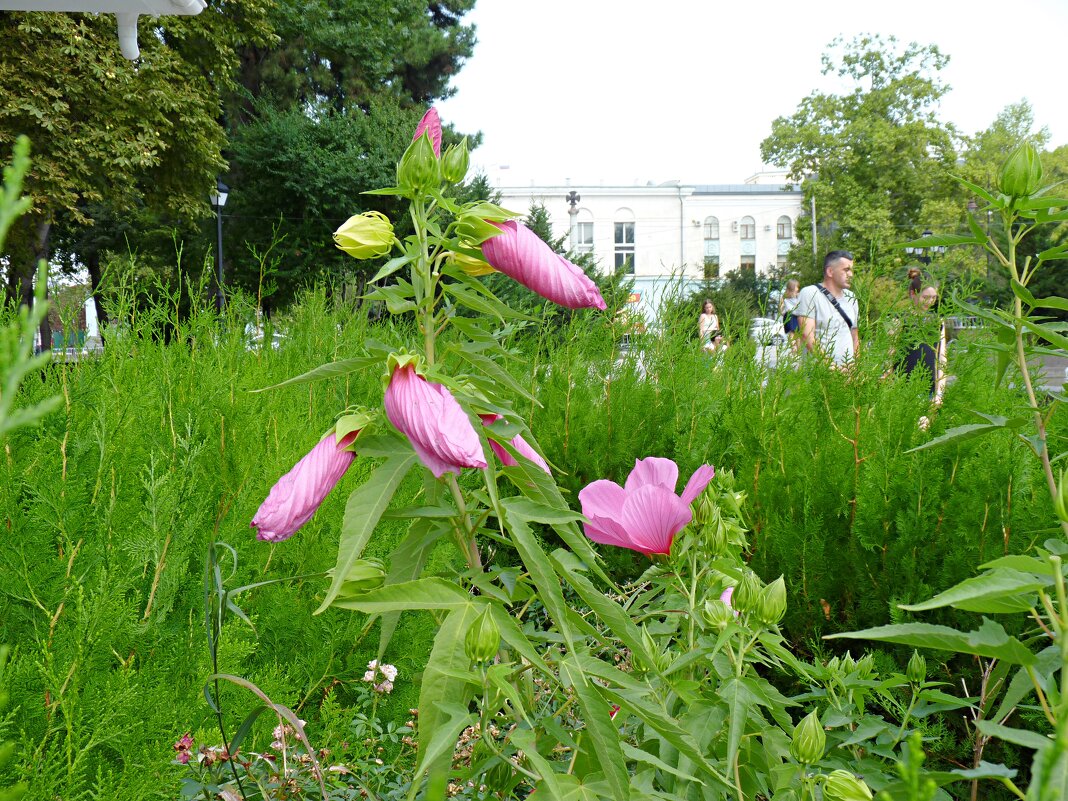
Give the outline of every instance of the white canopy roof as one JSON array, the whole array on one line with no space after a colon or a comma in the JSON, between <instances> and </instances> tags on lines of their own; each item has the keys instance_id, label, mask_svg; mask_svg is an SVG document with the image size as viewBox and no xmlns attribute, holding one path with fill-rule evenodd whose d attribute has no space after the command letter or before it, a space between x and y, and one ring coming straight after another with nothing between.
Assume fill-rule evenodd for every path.
<instances>
[{"instance_id":1,"label":"white canopy roof","mask_svg":"<svg viewBox=\"0 0 1068 801\"><path fill-rule=\"evenodd\" d=\"M0 10L13 11L73 12L116 14L121 52L127 58L133 60L139 56L136 21L139 15L161 16L166 14L183 15L196 15L206 8L206 0L0 0Z\"/></svg>"}]
</instances>

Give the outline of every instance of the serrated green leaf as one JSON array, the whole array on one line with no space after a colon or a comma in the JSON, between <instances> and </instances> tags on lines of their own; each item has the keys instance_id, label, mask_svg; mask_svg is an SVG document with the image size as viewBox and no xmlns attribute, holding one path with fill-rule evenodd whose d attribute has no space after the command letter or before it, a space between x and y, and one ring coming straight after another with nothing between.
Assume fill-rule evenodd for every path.
<instances>
[{"instance_id":1,"label":"serrated green leaf","mask_svg":"<svg viewBox=\"0 0 1068 801\"><path fill-rule=\"evenodd\" d=\"M883 626L852 632L830 635L825 635L824 639L863 639L896 643L909 646L951 651L1001 659L1017 665L1034 665L1036 657L1023 643L1007 634L1002 626L984 617L979 629L969 632L963 632L944 626L920 623L908 623Z\"/></svg>"},{"instance_id":2,"label":"serrated green leaf","mask_svg":"<svg viewBox=\"0 0 1068 801\"><path fill-rule=\"evenodd\" d=\"M1046 578L1037 577L1033 574L1006 568L998 568L968 579L926 601L917 604L899 605L903 609L915 612L950 606L967 611L990 613L1009 613L1029 610L1035 603L1034 593L1039 589L1049 586L1053 583L1052 577Z\"/></svg>"}]
</instances>

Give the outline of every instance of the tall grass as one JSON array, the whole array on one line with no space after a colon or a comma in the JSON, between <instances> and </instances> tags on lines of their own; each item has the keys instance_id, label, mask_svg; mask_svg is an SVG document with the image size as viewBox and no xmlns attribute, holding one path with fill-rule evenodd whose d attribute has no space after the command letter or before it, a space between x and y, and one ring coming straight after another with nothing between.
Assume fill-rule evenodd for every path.
<instances>
[{"instance_id":1,"label":"tall grass","mask_svg":"<svg viewBox=\"0 0 1068 801\"><path fill-rule=\"evenodd\" d=\"M358 459L312 521L291 540L274 546L254 541L248 523L272 483L318 440L340 410L353 404L381 405L381 378L373 372L253 394L329 360L358 355L367 336L401 348L412 333L391 321L370 328L361 312L318 291L307 294L277 326L284 335L280 349L249 347L244 331L253 308L235 297L222 321L204 309L182 314L183 299L165 294L138 308L123 292L112 298L105 350L101 356L53 366L23 389L22 405L59 393L63 405L39 426L12 434L0 457L0 640L16 647L7 675L16 710L9 723L22 737L18 768L34 798L174 798L182 770L171 765L171 744L188 729L202 742L217 742L201 687L211 670L203 629L203 560L212 539L232 544L239 555L232 584L324 571L333 565L344 499L370 470ZM974 421L970 409L1000 409L1016 397L1010 383L997 388L987 354L960 343L950 355L954 381L929 433L916 426L927 405L923 383L885 375L886 343L874 328L854 375L835 374L811 362L767 374L743 340L711 360L692 338L692 319L667 320L661 332L635 337L623 352L606 316L587 314L508 335L517 357L509 367L538 400L516 402L571 497L598 477L623 481L637 457L671 456L685 476L703 461L735 473L738 488L748 493L754 534L752 564L766 579L785 573L789 590L788 630L801 646L825 632L888 622L898 601L917 601L971 574L977 563L1044 538L1052 514L1026 445L1004 433L918 454L905 452L951 426ZM256 628L234 621L223 631L219 668L245 677L313 723L311 731L337 747L346 736L344 708L378 640L364 635L365 619L348 611L311 616L326 582L304 579L255 591L238 600ZM406 719L435 626L429 617L406 616L387 656L401 671L383 711L387 719ZM607 557L616 573L632 577L643 568L639 557L613 550ZM224 688L222 701L238 720L254 699ZM369 548L372 555L386 553L396 533L386 521ZM410 503L418 487L405 486L397 503ZM451 569L440 555L435 568Z\"/></svg>"}]
</instances>

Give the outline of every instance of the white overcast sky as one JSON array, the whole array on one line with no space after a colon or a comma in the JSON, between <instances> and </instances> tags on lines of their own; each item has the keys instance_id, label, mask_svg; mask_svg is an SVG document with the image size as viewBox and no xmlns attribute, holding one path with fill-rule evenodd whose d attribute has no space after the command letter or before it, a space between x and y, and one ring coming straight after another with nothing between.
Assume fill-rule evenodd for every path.
<instances>
[{"instance_id":1,"label":"white overcast sky","mask_svg":"<svg viewBox=\"0 0 1068 801\"><path fill-rule=\"evenodd\" d=\"M479 0L467 20L477 26L478 43L472 56L453 80L456 95L438 106L443 120L465 133L483 131L483 144L471 157L497 185L524 186L532 183L641 184L679 179L684 183L740 183L762 168L759 147L776 117L792 115L801 99L815 90L836 91L834 76L822 76L820 59L834 37L871 33L937 46L952 59L940 75L951 88L940 105L940 117L970 135L987 128L1004 107L1025 98L1033 105L1036 127L1048 126L1052 146L1068 143L1068 47L1068 0L952 0L849 0L537 0Z\"/></svg>"}]
</instances>

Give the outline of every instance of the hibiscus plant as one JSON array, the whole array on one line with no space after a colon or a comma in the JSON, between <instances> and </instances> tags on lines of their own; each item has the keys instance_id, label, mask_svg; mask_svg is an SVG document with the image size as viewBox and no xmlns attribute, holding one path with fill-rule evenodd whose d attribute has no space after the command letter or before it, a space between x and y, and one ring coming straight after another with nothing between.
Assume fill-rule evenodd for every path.
<instances>
[{"instance_id":1,"label":"hibiscus plant","mask_svg":"<svg viewBox=\"0 0 1068 801\"><path fill-rule=\"evenodd\" d=\"M356 370L380 370L384 392L379 407L342 410L334 427L276 484L251 522L261 539L277 542L291 537L311 516L354 459L375 460L374 472L348 497L336 561L319 610L340 606L380 620L378 663L388 661L399 614L428 609L441 621L420 683L418 748L406 797L444 798L450 786L472 782L498 797L569 799L758 798L863 801L880 789L905 798L894 758L910 733L921 727L916 705L961 706L920 675L877 676L872 660L810 664L794 656L777 627L788 605L782 578L765 585L746 565L745 500L730 475L699 464L681 488L677 462L658 454L639 459L622 484L605 477L581 490L576 511L555 484L553 469L516 405L539 402L508 370L503 331L528 319L497 299L478 278L496 269L560 306L603 311L605 303L591 279L516 220L516 214L484 201L457 205L446 190L464 179L468 164L466 142L442 150L438 113L430 109L397 167L397 185L374 192L407 198L415 232L400 242L386 216L372 212L351 218L336 231L336 245L356 258L388 258L370 284L394 315L412 315L419 330L418 346L366 340L363 353L310 370L285 385L331 378ZM592 543L634 550L648 557L648 569L620 587L612 581ZM382 564L363 556L386 513L409 521L406 533ZM451 542L463 567L450 578L425 572L429 553L442 542ZM391 509L398 487L413 473L420 487L417 502ZM485 563L491 548L511 550L518 570ZM776 675L806 693L790 699L771 681ZM967 776L942 772L938 786ZM549 533L563 546L545 549Z\"/></svg>"}]
</instances>

